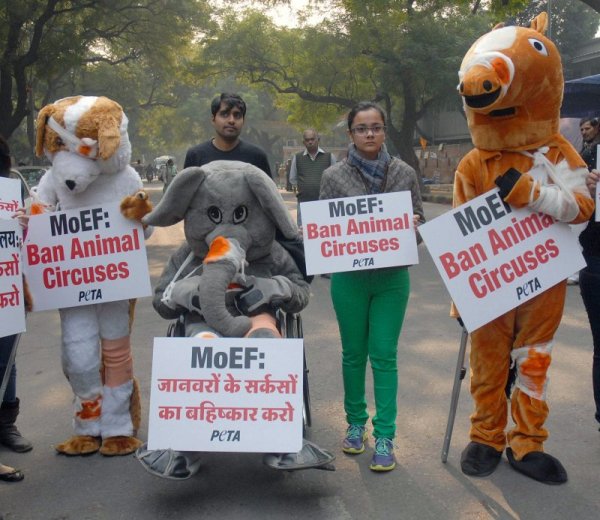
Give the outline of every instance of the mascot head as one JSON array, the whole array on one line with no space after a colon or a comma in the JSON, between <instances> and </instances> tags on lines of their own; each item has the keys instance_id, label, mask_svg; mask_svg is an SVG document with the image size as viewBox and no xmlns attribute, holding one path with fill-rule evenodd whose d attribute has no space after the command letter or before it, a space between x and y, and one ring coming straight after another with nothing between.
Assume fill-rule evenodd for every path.
<instances>
[{"instance_id":1,"label":"mascot head","mask_svg":"<svg viewBox=\"0 0 600 520\"><path fill-rule=\"evenodd\" d=\"M463 104L473 142L477 148L488 150L506 150L522 148L541 143L554 134L558 133L560 112L564 85L560 55L554 44L544 36L548 22L547 13L542 13L533 20L530 28L511 26L507 27L497 26L474 43L463 59L459 73L458 91L463 98Z\"/></svg>"},{"instance_id":2,"label":"mascot head","mask_svg":"<svg viewBox=\"0 0 600 520\"><path fill-rule=\"evenodd\" d=\"M62 99L44 107L39 113L37 123L36 152L38 156L45 154L52 163L54 174L60 177L60 183L65 185L71 193L81 193L101 174L109 175L121 171L129 164L131 156L131 146L127 132L128 120L119 104L105 97L87 96L75 96Z\"/></svg>"}]
</instances>

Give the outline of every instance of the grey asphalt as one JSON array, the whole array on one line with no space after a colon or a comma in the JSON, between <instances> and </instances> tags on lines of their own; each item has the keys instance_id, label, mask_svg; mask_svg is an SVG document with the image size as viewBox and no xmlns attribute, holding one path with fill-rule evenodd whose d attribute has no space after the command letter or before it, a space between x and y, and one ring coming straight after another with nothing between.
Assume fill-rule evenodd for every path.
<instances>
[{"instance_id":1,"label":"grey asphalt","mask_svg":"<svg viewBox=\"0 0 600 520\"><path fill-rule=\"evenodd\" d=\"M54 310L31 315L17 355L19 392L23 408L17 425L36 445L32 452L18 455L0 447L0 461L22 468L27 478L19 484L0 483L0 520L161 519L221 518L246 519L513 519L588 519L600 517L599 471L600 459L600 433L595 422L591 385L591 335L577 286L570 286L563 322L556 337L549 392L551 413L547 425L551 435L545 448L562 461L569 473L569 483L558 487L539 484L513 471L504 458L494 475L480 479L465 477L459 469L460 452L467 442L471 404L467 380L463 383L448 461L442 465L440 455L445 430L460 333L458 325L448 317L449 299L424 245L419 246L420 264L411 268L412 293L399 345L398 434L396 440L397 469L389 474L373 474L368 468L374 442L370 439L364 455L345 456L339 447L345 427L343 412L338 331L329 296L329 280L318 277L313 281L311 302L303 314L314 422L310 435L314 441L336 453L336 472L309 470L292 473L278 472L263 466L258 454L207 454L199 474L184 482L165 481L147 474L132 456L112 458L97 455L71 458L57 455L52 447L70 436L71 391L60 369L60 331L58 315ZM136 370L144 399L144 417L139 437L146 439L152 339L165 334L167 323L154 312L148 297L138 301L133 337ZM158 230L148 243L149 261L153 283L176 244L183 238L180 227ZM450 208L445 204L424 203L428 220ZM283 193L291 211L296 209L292 194ZM160 187L155 182L149 186L154 198L160 196Z\"/></svg>"}]
</instances>

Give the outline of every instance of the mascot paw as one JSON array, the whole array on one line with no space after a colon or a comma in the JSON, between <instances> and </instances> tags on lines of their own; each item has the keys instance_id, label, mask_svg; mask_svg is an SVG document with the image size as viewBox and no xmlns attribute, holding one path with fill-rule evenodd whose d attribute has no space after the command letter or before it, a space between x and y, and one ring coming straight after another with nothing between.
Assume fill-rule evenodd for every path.
<instances>
[{"instance_id":1,"label":"mascot paw","mask_svg":"<svg viewBox=\"0 0 600 520\"><path fill-rule=\"evenodd\" d=\"M142 445L142 441L134 437L126 436L116 436L112 437L109 437L102 440L102 445L100 448L100 453L105 456L121 456L130 454L134 452Z\"/></svg>"},{"instance_id":2,"label":"mascot paw","mask_svg":"<svg viewBox=\"0 0 600 520\"><path fill-rule=\"evenodd\" d=\"M568 480L567 472L559 460L552 456L543 452L531 452L525 455L520 461L516 460L511 449L507 448L506 452L509 463L515 470L531 478L540 482L552 485L556 485L564 483Z\"/></svg>"},{"instance_id":3,"label":"mascot paw","mask_svg":"<svg viewBox=\"0 0 600 520\"><path fill-rule=\"evenodd\" d=\"M131 220L141 221L144 216L152 211L152 205L146 192L142 191L139 191L133 195L125 197L121 202L120 209L123 216Z\"/></svg>"},{"instance_id":4,"label":"mascot paw","mask_svg":"<svg viewBox=\"0 0 600 520\"><path fill-rule=\"evenodd\" d=\"M97 437L81 435L77 436L74 436L62 443L55 446L56 452L69 456L81 456L90 455L97 452L100 448L100 439Z\"/></svg>"},{"instance_id":5,"label":"mascot paw","mask_svg":"<svg viewBox=\"0 0 600 520\"><path fill-rule=\"evenodd\" d=\"M502 453L487 445L475 442L470 442L463 451L461 455L461 469L464 474L471 476L483 477L489 475L494 472L501 459Z\"/></svg>"}]
</instances>

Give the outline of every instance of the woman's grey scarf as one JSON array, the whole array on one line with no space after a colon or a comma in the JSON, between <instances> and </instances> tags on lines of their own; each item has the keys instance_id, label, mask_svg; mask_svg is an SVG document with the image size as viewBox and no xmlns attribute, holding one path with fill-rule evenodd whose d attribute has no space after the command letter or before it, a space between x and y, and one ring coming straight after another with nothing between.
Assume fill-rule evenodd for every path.
<instances>
[{"instance_id":1,"label":"woman's grey scarf","mask_svg":"<svg viewBox=\"0 0 600 520\"><path fill-rule=\"evenodd\" d=\"M386 149L385 144L383 144L376 160L370 160L362 157L356 149L354 144L350 144L348 152L348 163L359 170L367 183L369 190L369 194L375 194L380 193L383 186L383 183L391 158Z\"/></svg>"}]
</instances>

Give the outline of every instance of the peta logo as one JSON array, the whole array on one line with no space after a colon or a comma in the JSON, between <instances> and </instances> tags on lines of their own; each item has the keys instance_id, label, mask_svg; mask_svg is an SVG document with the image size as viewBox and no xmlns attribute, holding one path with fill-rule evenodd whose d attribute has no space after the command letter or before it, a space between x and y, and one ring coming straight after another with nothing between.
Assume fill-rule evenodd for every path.
<instances>
[{"instance_id":1,"label":"peta logo","mask_svg":"<svg viewBox=\"0 0 600 520\"><path fill-rule=\"evenodd\" d=\"M79 291L79 297L78 302L86 301L84 302L102 300L102 294L101 289L89 289L91 290Z\"/></svg>"},{"instance_id":2,"label":"peta logo","mask_svg":"<svg viewBox=\"0 0 600 520\"><path fill-rule=\"evenodd\" d=\"M517 297L520 301L523 297L527 297L540 290L542 286L541 285L537 277L531 280L530 280L521 286L517 287L516 290Z\"/></svg>"},{"instance_id":3,"label":"peta logo","mask_svg":"<svg viewBox=\"0 0 600 520\"><path fill-rule=\"evenodd\" d=\"M223 430L221 431L217 430L213 430L211 435L210 442L216 441L221 442L238 442L241 440L240 431L238 430Z\"/></svg>"},{"instance_id":4,"label":"peta logo","mask_svg":"<svg viewBox=\"0 0 600 520\"><path fill-rule=\"evenodd\" d=\"M365 267L374 266L374 261L373 257L366 257L368 258L354 259L353 262L352 267L355 268L359 267L360 268Z\"/></svg>"}]
</instances>

